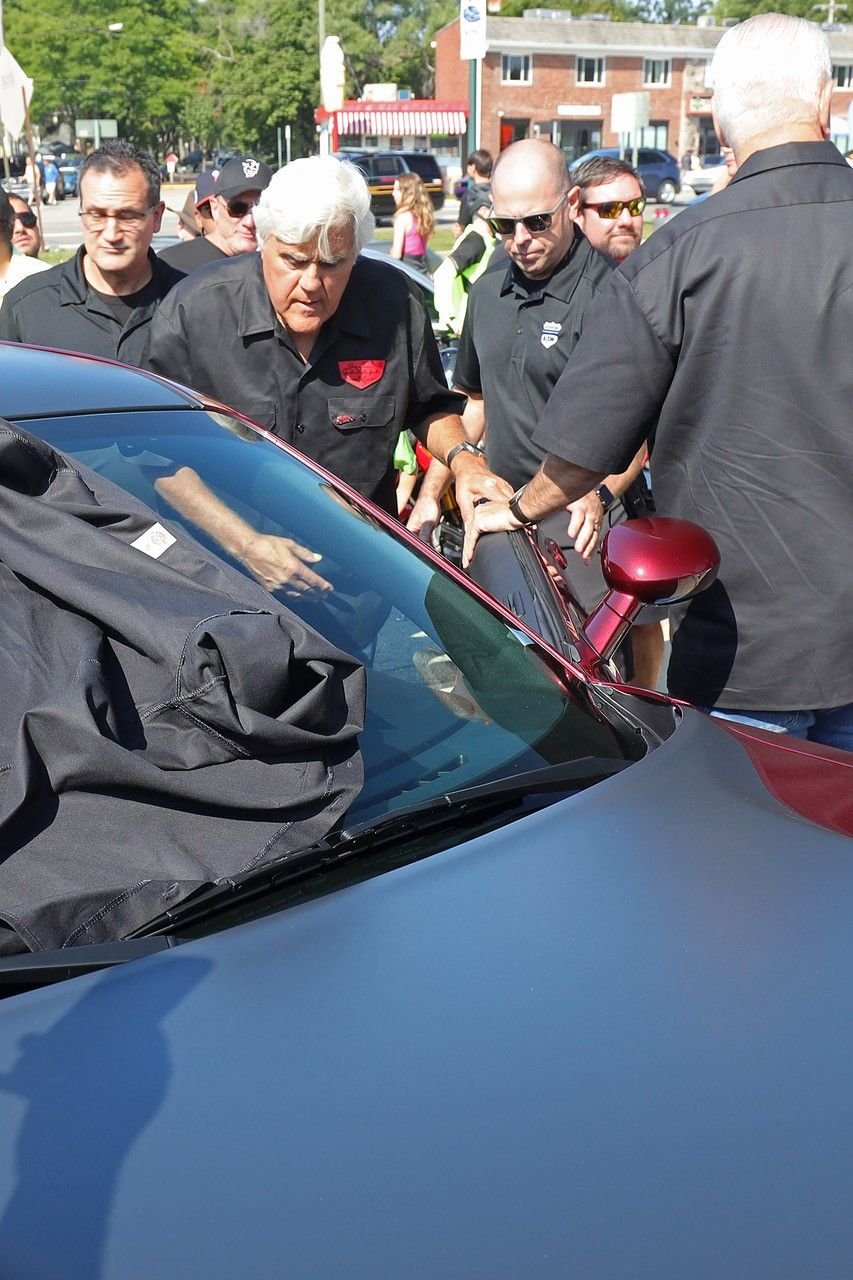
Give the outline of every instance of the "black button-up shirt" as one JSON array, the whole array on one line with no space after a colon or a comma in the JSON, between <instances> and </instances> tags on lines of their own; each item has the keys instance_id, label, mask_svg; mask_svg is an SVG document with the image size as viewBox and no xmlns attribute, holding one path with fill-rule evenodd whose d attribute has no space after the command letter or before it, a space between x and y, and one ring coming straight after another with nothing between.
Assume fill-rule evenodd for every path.
<instances>
[{"instance_id":1,"label":"black button-up shirt","mask_svg":"<svg viewBox=\"0 0 853 1280\"><path fill-rule=\"evenodd\" d=\"M704 705L761 710L823 709L853 702L853 170L830 143L804 142L764 149L748 158L729 187L673 219L618 267L589 316L584 333L536 429L538 445L582 467L607 473L624 468L657 421L652 470L657 509L664 514L695 520L715 537L723 558L718 582L690 603L674 641L668 681L672 692Z\"/></svg>"},{"instance_id":2,"label":"black button-up shirt","mask_svg":"<svg viewBox=\"0 0 853 1280\"><path fill-rule=\"evenodd\" d=\"M612 272L612 264L592 248L578 229L570 252L547 282L528 281L504 256L478 279L470 292L454 375L455 385L484 396L487 424L486 447L489 466L517 489L535 474L546 451L532 439L535 425L582 331L588 308Z\"/></svg>"},{"instance_id":3,"label":"black button-up shirt","mask_svg":"<svg viewBox=\"0 0 853 1280\"><path fill-rule=\"evenodd\" d=\"M389 265L359 256L336 313L324 323L307 364L302 360L289 334L276 316L264 282L260 254L243 254L203 268L188 277L163 306L151 330L144 366L224 402L269 429L391 513L396 512L393 454L401 430L408 428L424 439L427 420L435 414L461 413L465 398L448 390L429 317L402 273Z\"/></svg>"},{"instance_id":4,"label":"black button-up shirt","mask_svg":"<svg viewBox=\"0 0 853 1280\"><path fill-rule=\"evenodd\" d=\"M160 302L185 274L155 256L149 249L148 258L153 272L150 282L140 293L143 300L127 317L89 286L83 271L85 249L81 247L73 259L24 280L7 294L0 312L0 339L45 346L117 359L132 364L138 363L144 347L147 328Z\"/></svg>"}]
</instances>

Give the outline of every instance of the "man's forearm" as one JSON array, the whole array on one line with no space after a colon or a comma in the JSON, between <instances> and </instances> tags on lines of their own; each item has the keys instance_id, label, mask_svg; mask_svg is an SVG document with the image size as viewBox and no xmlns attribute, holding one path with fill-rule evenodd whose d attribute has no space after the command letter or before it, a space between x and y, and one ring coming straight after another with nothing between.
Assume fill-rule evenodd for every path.
<instances>
[{"instance_id":1,"label":"man's forearm","mask_svg":"<svg viewBox=\"0 0 853 1280\"><path fill-rule=\"evenodd\" d=\"M518 504L527 520L539 520L587 494L604 479L602 473L588 470L549 454L544 460L539 470L524 488Z\"/></svg>"}]
</instances>

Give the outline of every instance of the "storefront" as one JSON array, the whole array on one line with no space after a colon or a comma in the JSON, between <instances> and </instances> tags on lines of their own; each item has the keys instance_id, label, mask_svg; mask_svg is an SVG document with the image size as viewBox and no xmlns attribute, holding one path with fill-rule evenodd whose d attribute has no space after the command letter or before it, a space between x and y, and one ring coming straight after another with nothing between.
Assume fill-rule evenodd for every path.
<instances>
[{"instance_id":1,"label":"storefront","mask_svg":"<svg viewBox=\"0 0 853 1280\"><path fill-rule=\"evenodd\" d=\"M467 105L460 102L444 102L433 100L404 99L395 101L346 101L338 111L329 112L319 107L315 112L315 122L328 134L329 150L333 152L344 149L423 150L439 155L458 156L465 143L467 128Z\"/></svg>"}]
</instances>

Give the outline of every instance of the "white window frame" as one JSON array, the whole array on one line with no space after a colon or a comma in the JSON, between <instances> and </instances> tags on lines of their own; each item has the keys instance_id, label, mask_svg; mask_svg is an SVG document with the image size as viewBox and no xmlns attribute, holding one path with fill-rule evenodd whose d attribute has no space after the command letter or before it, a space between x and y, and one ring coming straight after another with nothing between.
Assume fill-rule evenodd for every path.
<instances>
[{"instance_id":1,"label":"white window frame","mask_svg":"<svg viewBox=\"0 0 853 1280\"><path fill-rule=\"evenodd\" d=\"M655 88L667 88L671 86L672 63L670 58L644 58L643 81L644 87ZM662 69L662 78L654 78L654 71L656 67Z\"/></svg>"},{"instance_id":2,"label":"white window frame","mask_svg":"<svg viewBox=\"0 0 853 1280\"><path fill-rule=\"evenodd\" d=\"M849 89L853 88L853 64L833 64L832 70L833 82L836 88L845 89Z\"/></svg>"},{"instance_id":3,"label":"white window frame","mask_svg":"<svg viewBox=\"0 0 853 1280\"><path fill-rule=\"evenodd\" d=\"M580 55L576 55L576 84L579 86L603 86L606 81L606 59L603 57L589 57ZM598 77L593 79L581 79L581 63L594 63L598 65Z\"/></svg>"},{"instance_id":4,"label":"white window frame","mask_svg":"<svg viewBox=\"0 0 853 1280\"><path fill-rule=\"evenodd\" d=\"M501 83L508 85L529 85L533 83L533 56L529 54L501 53ZM519 64L519 75L511 74L512 69L511 64L516 60Z\"/></svg>"}]
</instances>

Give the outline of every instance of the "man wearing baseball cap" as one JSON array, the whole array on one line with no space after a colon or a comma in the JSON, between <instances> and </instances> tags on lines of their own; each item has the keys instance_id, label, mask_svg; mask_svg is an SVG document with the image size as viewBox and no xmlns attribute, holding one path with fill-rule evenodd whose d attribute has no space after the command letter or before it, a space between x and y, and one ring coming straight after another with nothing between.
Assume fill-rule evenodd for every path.
<instances>
[{"instance_id":1,"label":"man wearing baseball cap","mask_svg":"<svg viewBox=\"0 0 853 1280\"><path fill-rule=\"evenodd\" d=\"M272 174L269 166L251 157L233 157L226 162L212 186L209 174L200 174L196 189L195 212L200 213L204 205L207 218L212 216L212 228L193 240L168 248L159 257L187 274L210 262L257 249L254 219L254 209L262 192L268 185Z\"/></svg>"}]
</instances>

